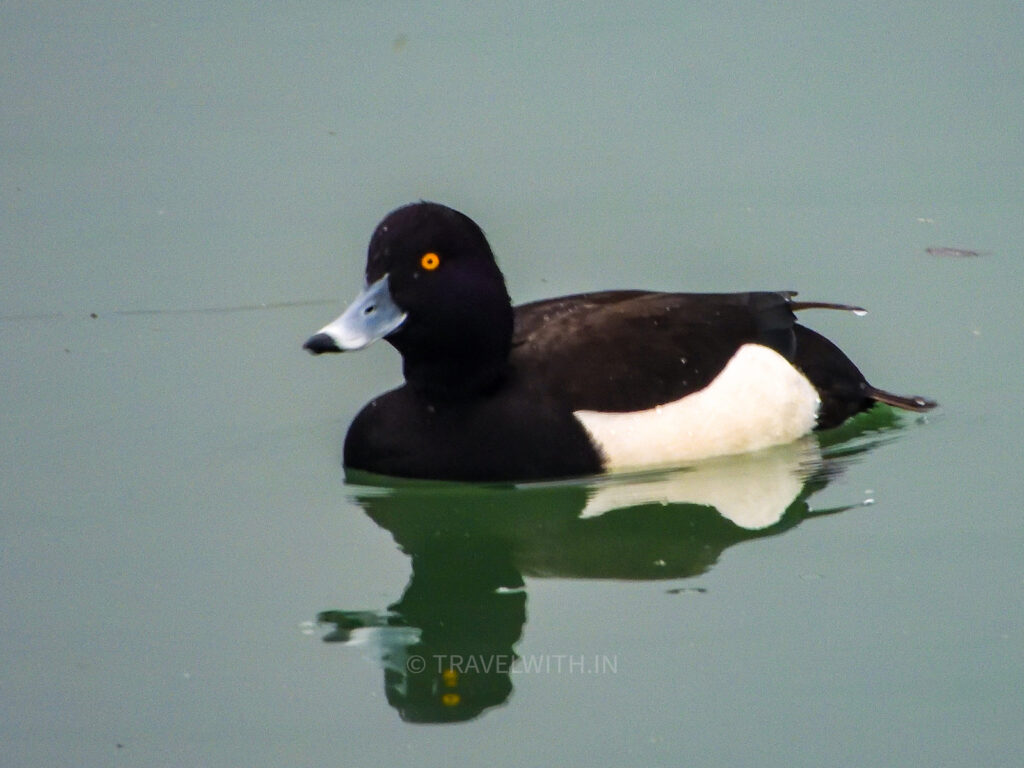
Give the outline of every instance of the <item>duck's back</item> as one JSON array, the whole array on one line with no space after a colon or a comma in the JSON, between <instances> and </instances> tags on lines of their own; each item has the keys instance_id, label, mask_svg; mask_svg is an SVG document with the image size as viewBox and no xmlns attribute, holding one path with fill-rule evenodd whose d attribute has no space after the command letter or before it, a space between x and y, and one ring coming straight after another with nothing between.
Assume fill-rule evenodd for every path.
<instances>
[{"instance_id":1,"label":"duck's back","mask_svg":"<svg viewBox=\"0 0 1024 768\"><path fill-rule=\"evenodd\" d=\"M729 294L682 294L636 291L610 291L549 299L519 306L515 310L515 328L510 360L523 379L545 386L572 410L623 412L644 410L675 401L710 385L744 344L765 346L792 362L797 354L797 326L788 293L764 292Z\"/></svg>"}]
</instances>

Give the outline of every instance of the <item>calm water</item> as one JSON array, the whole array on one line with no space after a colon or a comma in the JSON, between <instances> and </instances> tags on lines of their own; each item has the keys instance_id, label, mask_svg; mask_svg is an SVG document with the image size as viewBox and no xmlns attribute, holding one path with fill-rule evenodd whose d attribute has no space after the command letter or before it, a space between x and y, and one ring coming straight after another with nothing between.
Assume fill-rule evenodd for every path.
<instances>
[{"instance_id":1,"label":"calm water","mask_svg":"<svg viewBox=\"0 0 1024 768\"><path fill-rule=\"evenodd\" d=\"M311 2L258 10L243 4L3 3L0 140L0 377L0 572L0 740L3 766L82 765L626 765L1018 765L1024 747L1024 555L1020 285L1024 285L1024 13L1018 3L824 4L748 8L525 4L498 11L471 4ZM924 419L875 412L839 435L691 470L515 489L378 483L340 471L340 438L358 407L399 378L398 358L385 344L354 356L312 359L299 346L357 291L368 234L387 209L417 198L437 199L471 213L489 233L516 300L608 287L714 290L797 287L805 297L865 304L867 318L816 312L806 322L839 342L878 386L937 397L943 408Z\"/></svg>"}]
</instances>

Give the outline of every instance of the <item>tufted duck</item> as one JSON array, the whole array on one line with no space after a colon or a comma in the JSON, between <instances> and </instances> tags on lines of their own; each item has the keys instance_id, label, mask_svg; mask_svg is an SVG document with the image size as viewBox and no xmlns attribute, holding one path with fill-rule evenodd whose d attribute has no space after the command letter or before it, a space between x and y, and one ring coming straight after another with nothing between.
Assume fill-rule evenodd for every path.
<instances>
[{"instance_id":1,"label":"tufted duck","mask_svg":"<svg viewBox=\"0 0 1024 768\"><path fill-rule=\"evenodd\" d=\"M611 470L680 463L787 443L815 429L831 428L878 402L917 412L935 407L930 399L895 395L871 386L852 362L829 340L796 322L794 312L808 308L860 309L844 305L796 301L794 292L690 294L616 290L554 298L513 307L491 249L481 229L466 215L437 203L419 202L394 210L377 227L369 243L365 288L344 314L311 337L303 347L314 354L358 350L383 337L401 353L406 384L371 400L354 419L344 442L344 464L351 468L401 477L473 481L523 481L587 475Z\"/></svg>"}]
</instances>

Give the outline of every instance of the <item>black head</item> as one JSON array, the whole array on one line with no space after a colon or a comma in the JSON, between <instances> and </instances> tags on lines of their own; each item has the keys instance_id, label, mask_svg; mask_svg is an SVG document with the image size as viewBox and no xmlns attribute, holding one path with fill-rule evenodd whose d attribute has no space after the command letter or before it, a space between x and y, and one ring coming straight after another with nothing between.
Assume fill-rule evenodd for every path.
<instances>
[{"instance_id":1,"label":"black head","mask_svg":"<svg viewBox=\"0 0 1024 768\"><path fill-rule=\"evenodd\" d=\"M418 202L392 211L376 228L369 245L366 269L368 291L340 318L305 344L313 352L358 349L382 335L401 352L406 380L416 388L456 396L464 391L475 392L494 383L503 371L511 343L513 312L505 284L484 234L472 220L460 212L436 203ZM364 332L370 323L381 329L381 333Z\"/></svg>"}]
</instances>

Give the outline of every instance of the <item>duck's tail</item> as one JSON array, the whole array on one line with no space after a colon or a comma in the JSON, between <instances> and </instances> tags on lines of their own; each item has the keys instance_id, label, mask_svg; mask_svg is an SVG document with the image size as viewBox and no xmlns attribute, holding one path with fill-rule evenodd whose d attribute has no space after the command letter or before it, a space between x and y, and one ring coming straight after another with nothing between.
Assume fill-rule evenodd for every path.
<instances>
[{"instance_id":1,"label":"duck's tail","mask_svg":"<svg viewBox=\"0 0 1024 768\"><path fill-rule=\"evenodd\" d=\"M935 401L921 396L903 396L873 387L865 382L864 394L873 401L882 403L905 410L917 412L923 412L933 409L939 404ZM826 302L810 302L794 301L797 292L787 291L783 293L788 300L789 305L793 312L810 309L822 309L847 311L860 316L867 315L867 309L854 305Z\"/></svg>"},{"instance_id":2,"label":"duck's tail","mask_svg":"<svg viewBox=\"0 0 1024 768\"><path fill-rule=\"evenodd\" d=\"M935 401L921 396L904 396L895 394L870 386L866 388L865 394L873 400L887 405L905 410L917 412L925 412L934 408L939 404Z\"/></svg>"}]
</instances>

